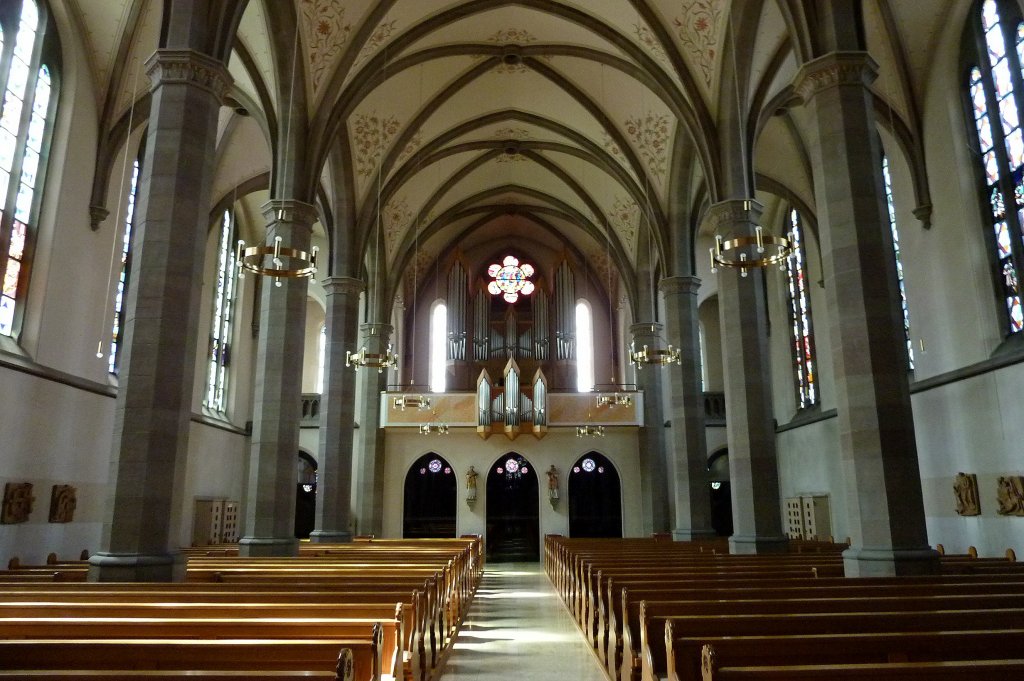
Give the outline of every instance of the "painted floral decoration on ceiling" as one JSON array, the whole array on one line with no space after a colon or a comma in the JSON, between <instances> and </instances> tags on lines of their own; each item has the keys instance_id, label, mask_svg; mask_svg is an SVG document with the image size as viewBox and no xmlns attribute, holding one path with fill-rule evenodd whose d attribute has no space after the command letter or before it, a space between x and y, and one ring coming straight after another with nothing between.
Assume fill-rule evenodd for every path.
<instances>
[{"instance_id":1,"label":"painted floral decoration on ceiling","mask_svg":"<svg viewBox=\"0 0 1024 681\"><path fill-rule=\"evenodd\" d=\"M649 169L654 175L661 177L665 174L667 166L667 157L670 135L670 121L667 115L648 112L644 115L628 118L625 122L625 132L646 163Z\"/></svg>"},{"instance_id":2,"label":"painted floral decoration on ceiling","mask_svg":"<svg viewBox=\"0 0 1024 681\"><path fill-rule=\"evenodd\" d=\"M519 294L528 295L534 291L535 285L529 279L534 273L534 267L527 263L522 263L512 255L505 257L500 265L496 263L489 266L487 273L494 279L488 284L487 291L493 295L502 295L505 301L514 303L519 299Z\"/></svg>"},{"instance_id":3,"label":"painted floral decoration on ceiling","mask_svg":"<svg viewBox=\"0 0 1024 681\"><path fill-rule=\"evenodd\" d=\"M364 177L369 177L377 170L386 149L400 130L401 122L394 116L378 116L376 112L368 114L358 114L353 117L352 123L353 143L357 175Z\"/></svg>"},{"instance_id":4,"label":"painted floral decoration on ceiling","mask_svg":"<svg viewBox=\"0 0 1024 681\"><path fill-rule=\"evenodd\" d=\"M681 7L681 14L674 18L673 23L677 30L677 34L682 44L700 69L706 84L710 87L713 75L721 16L727 0L686 0Z\"/></svg>"},{"instance_id":5,"label":"painted floral decoration on ceiling","mask_svg":"<svg viewBox=\"0 0 1024 681\"><path fill-rule=\"evenodd\" d=\"M314 94L318 91L328 70L340 55L348 39L351 29L351 23L345 23L345 8L340 0L301 0L302 26L309 55L310 78Z\"/></svg>"}]
</instances>

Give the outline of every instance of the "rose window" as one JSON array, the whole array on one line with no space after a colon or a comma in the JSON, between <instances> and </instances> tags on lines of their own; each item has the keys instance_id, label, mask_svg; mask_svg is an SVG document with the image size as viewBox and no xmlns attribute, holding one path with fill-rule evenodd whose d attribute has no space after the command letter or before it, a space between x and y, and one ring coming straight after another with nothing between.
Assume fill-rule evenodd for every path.
<instances>
[{"instance_id":1,"label":"rose window","mask_svg":"<svg viewBox=\"0 0 1024 681\"><path fill-rule=\"evenodd\" d=\"M496 263L489 266L487 272L493 279L488 285L488 291L493 295L502 295L507 302L512 303L517 301L520 293L528 296L535 288L534 283L528 280L534 273L534 267L527 263L520 264L518 259L511 255L505 257L500 265Z\"/></svg>"}]
</instances>

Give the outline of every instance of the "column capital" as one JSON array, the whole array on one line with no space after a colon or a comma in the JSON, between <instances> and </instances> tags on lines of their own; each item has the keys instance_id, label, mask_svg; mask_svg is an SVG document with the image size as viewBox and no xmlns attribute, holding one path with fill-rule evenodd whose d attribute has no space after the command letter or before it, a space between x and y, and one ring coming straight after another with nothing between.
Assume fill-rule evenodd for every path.
<instances>
[{"instance_id":1,"label":"column capital","mask_svg":"<svg viewBox=\"0 0 1024 681\"><path fill-rule=\"evenodd\" d=\"M673 276L662 278L659 283L659 288L664 294L669 295L687 294L697 296L701 282L701 278L694 276Z\"/></svg>"},{"instance_id":2,"label":"column capital","mask_svg":"<svg viewBox=\"0 0 1024 681\"><path fill-rule=\"evenodd\" d=\"M856 85L867 87L878 77L878 63L865 51L842 51L829 53L802 65L793 81L793 88L805 105L818 93L832 87L843 85Z\"/></svg>"},{"instance_id":3,"label":"column capital","mask_svg":"<svg viewBox=\"0 0 1024 681\"><path fill-rule=\"evenodd\" d=\"M300 224L310 228L320 218L316 206L294 199L271 199L260 208L267 222L268 228L279 222L285 222L293 224Z\"/></svg>"},{"instance_id":4,"label":"column capital","mask_svg":"<svg viewBox=\"0 0 1024 681\"><path fill-rule=\"evenodd\" d=\"M198 87L211 93L219 102L223 102L225 95L234 81L225 64L214 58L194 50L161 48L155 51L146 62L146 70L151 82L151 90L163 84L186 84Z\"/></svg>"},{"instance_id":5,"label":"column capital","mask_svg":"<svg viewBox=\"0 0 1024 681\"><path fill-rule=\"evenodd\" d=\"M365 283L361 280L356 278L340 276L331 276L323 279L321 283L328 296L335 295L357 295L365 290Z\"/></svg>"},{"instance_id":6,"label":"column capital","mask_svg":"<svg viewBox=\"0 0 1024 681\"><path fill-rule=\"evenodd\" d=\"M721 233L724 227L727 232L737 224L754 225L758 223L763 212L763 204L753 199L729 199L711 205L704 214L702 222L702 230L715 234Z\"/></svg>"}]
</instances>

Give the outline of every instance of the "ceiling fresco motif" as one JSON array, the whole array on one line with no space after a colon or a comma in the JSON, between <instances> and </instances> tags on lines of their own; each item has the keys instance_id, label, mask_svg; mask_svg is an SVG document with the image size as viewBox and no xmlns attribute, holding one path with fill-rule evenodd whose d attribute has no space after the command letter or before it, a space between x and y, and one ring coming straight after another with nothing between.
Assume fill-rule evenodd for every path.
<instances>
[{"instance_id":1,"label":"ceiling fresco motif","mask_svg":"<svg viewBox=\"0 0 1024 681\"><path fill-rule=\"evenodd\" d=\"M303 37L308 55L308 68L312 87L314 94L319 92L329 68L337 61L348 43L352 28L352 24L346 20L346 10L342 0L300 0Z\"/></svg>"},{"instance_id":2,"label":"ceiling fresco motif","mask_svg":"<svg viewBox=\"0 0 1024 681\"><path fill-rule=\"evenodd\" d=\"M727 0L688 0L682 3L681 11L672 21L678 36L688 55L699 68L705 84L710 88L714 74L714 69L718 48L719 33Z\"/></svg>"}]
</instances>

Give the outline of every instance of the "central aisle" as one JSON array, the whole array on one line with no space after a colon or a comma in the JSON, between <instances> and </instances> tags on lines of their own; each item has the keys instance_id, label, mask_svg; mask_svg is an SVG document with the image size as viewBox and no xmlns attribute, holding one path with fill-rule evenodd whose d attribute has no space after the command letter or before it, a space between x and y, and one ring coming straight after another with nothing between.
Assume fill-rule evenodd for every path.
<instances>
[{"instance_id":1,"label":"central aisle","mask_svg":"<svg viewBox=\"0 0 1024 681\"><path fill-rule=\"evenodd\" d=\"M539 564L495 564L487 567L468 614L461 627L441 677L442 681L470 681L524 679L531 681L607 681L595 656L588 648L580 632L566 611Z\"/></svg>"}]
</instances>

